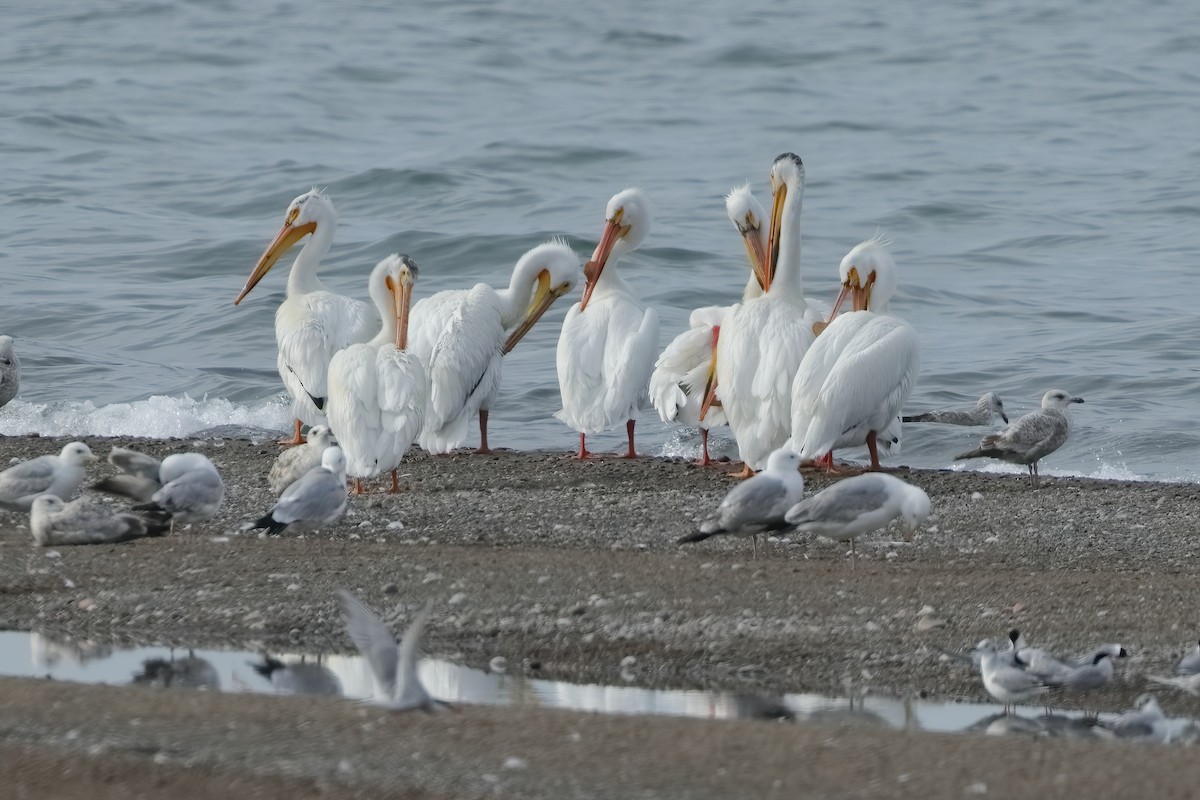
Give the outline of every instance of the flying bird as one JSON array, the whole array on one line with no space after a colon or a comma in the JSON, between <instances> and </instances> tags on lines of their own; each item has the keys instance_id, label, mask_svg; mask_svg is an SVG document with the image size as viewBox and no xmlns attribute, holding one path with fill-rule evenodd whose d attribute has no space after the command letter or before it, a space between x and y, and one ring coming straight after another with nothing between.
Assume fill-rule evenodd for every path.
<instances>
[{"instance_id":1,"label":"flying bird","mask_svg":"<svg viewBox=\"0 0 1200 800\"><path fill-rule=\"evenodd\" d=\"M275 327L278 350L277 367L292 400L292 412L295 419L294 438L284 443L301 445L303 423L325 424L324 410L327 399L327 373L330 361L335 353L351 344L368 340L378 324L378 319L367 304L330 291L317 276L318 269L332 242L336 225L336 214L329 196L314 188L296 198L289 204L283 225L260 257L234 305L238 305L285 253L305 236L310 237L294 260L288 279L286 297L276 312Z\"/></svg>"},{"instance_id":2,"label":"flying bird","mask_svg":"<svg viewBox=\"0 0 1200 800\"><path fill-rule=\"evenodd\" d=\"M638 248L649 232L651 221L648 202L639 189L627 189L611 197L606 208L606 222L602 236L584 271L586 281L582 299L567 311L557 345L557 371L563 408L554 415L580 433L579 459L589 458L585 436L609 429L625 420L628 441L627 458L635 458L634 433L635 419L646 392L656 353L659 325L656 311L646 306L637 292L617 273L616 265L621 256Z\"/></svg>"},{"instance_id":3,"label":"flying bird","mask_svg":"<svg viewBox=\"0 0 1200 800\"><path fill-rule=\"evenodd\" d=\"M15 465L0 473L0 507L12 510L28 510L38 495L50 493L67 502L80 487L85 477L84 464L98 460L87 445L81 442L71 442L63 447L59 455L43 455Z\"/></svg>"},{"instance_id":4,"label":"flying bird","mask_svg":"<svg viewBox=\"0 0 1200 800\"><path fill-rule=\"evenodd\" d=\"M1038 461L1057 450L1066 442L1070 432L1070 421L1067 410L1072 403L1085 403L1083 398L1073 396L1060 389L1051 389L1044 394L1040 409L1018 418L1002 431L984 437L978 448L956 456L954 460L961 460L982 457L994 458L1012 463L1028 465L1031 488L1039 488Z\"/></svg>"}]
</instances>

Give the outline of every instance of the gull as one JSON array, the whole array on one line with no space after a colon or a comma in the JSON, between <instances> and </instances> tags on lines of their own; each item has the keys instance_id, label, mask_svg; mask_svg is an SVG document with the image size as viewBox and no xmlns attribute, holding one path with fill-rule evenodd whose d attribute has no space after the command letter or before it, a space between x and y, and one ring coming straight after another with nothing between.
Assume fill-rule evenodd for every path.
<instances>
[{"instance_id":1,"label":"gull","mask_svg":"<svg viewBox=\"0 0 1200 800\"><path fill-rule=\"evenodd\" d=\"M133 509L159 513L170 519L173 528L175 523L187 524L208 520L217 514L224 500L224 484L215 466L207 456L194 452L169 455L160 462L151 456L127 448L113 447L107 459L122 472L93 485L96 490L131 497L142 502Z\"/></svg>"},{"instance_id":2,"label":"gull","mask_svg":"<svg viewBox=\"0 0 1200 800\"><path fill-rule=\"evenodd\" d=\"M726 496L713 515L702 523L698 531L676 540L680 544L700 541L719 534L748 535L752 537L753 554L757 557L757 537L759 533L787 527L784 515L804 496L804 481L798 470L801 460L799 454L787 448L779 448L770 455L765 469L732 489Z\"/></svg>"},{"instance_id":3,"label":"gull","mask_svg":"<svg viewBox=\"0 0 1200 800\"><path fill-rule=\"evenodd\" d=\"M28 510L37 496L46 493L53 494L65 501L69 500L83 482L85 475L84 464L98 460L87 445L81 442L71 442L63 447L59 455L44 455L15 465L0 473L0 507L12 510Z\"/></svg>"},{"instance_id":4,"label":"gull","mask_svg":"<svg viewBox=\"0 0 1200 800\"><path fill-rule=\"evenodd\" d=\"M1113 658L1118 657L1124 658L1129 655L1122 646L1116 654L1106 651L1097 653L1091 662L1044 674L1029 670L1033 674L1037 675L1054 687L1069 691L1084 692L1103 688L1111 682L1114 676Z\"/></svg>"},{"instance_id":5,"label":"gull","mask_svg":"<svg viewBox=\"0 0 1200 800\"><path fill-rule=\"evenodd\" d=\"M800 531L841 541L850 540L853 560L855 539L862 534L880 529L899 517L902 521L906 541L911 541L912 534L927 517L930 511L930 499L923 490L891 475L876 473L869 473L845 479L800 502L786 512L786 522Z\"/></svg>"},{"instance_id":6,"label":"gull","mask_svg":"<svg viewBox=\"0 0 1200 800\"><path fill-rule=\"evenodd\" d=\"M342 685L336 675L327 667L319 663L308 663L302 660L298 661L284 662L263 654L261 663L250 662L250 666L260 675L269 681L278 692L285 694L297 694L321 696L340 696L343 692Z\"/></svg>"},{"instance_id":7,"label":"gull","mask_svg":"<svg viewBox=\"0 0 1200 800\"><path fill-rule=\"evenodd\" d=\"M1154 694L1146 693L1139 696L1135 702L1135 710L1126 712L1105 726L1120 736L1126 738L1149 739L1165 744L1171 737L1171 727Z\"/></svg>"},{"instance_id":8,"label":"gull","mask_svg":"<svg viewBox=\"0 0 1200 800\"><path fill-rule=\"evenodd\" d=\"M1191 675L1200 673L1200 642L1198 645L1185 654L1177 664L1175 670L1176 674L1181 675Z\"/></svg>"},{"instance_id":9,"label":"gull","mask_svg":"<svg viewBox=\"0 0 1200 800\"><path fill-rule=\"evenodd\" d=\"M189 656L180 660L170 659L154 658L143 661L143 671L135 674L132 681L133 684L147 684L160 688L181 688L216 691L220 691L220 681L218 672L208 660L196 656L189 651Z\"/></svg>"},{"instance_id":10,"label":"gull","mask_svg":"<svg viewBox=\"0 0 1200 800\"><path fill-rule=\"evenodd\" d=\"M432 604L429 600L415 616L398 647L393 636L379 617L349 591L342 589L337 592L341 602L344 621L351 639L367 661L376 685L376 693L372 703L396 711L419 709L431 714L441 708L453 709L450 704L432 697L421 683L417 670L421 636L430 615Z\"/></svg>"},{"instance_id":11,"label":"gull","mask_svg":"<svg viewBox=\"0 0 1200 800\"><path fill-rule=\"evenodd\" d=\"M1070 421L1066 411L1071 403L1084 403L1083 398L1073 396L1061 389L1051 389L1044 394L1040 409L1020 417L1002 431L984 437L977 449L956 456L955 460L988 457L1014 463L1028 465L1031 487L1035 489L1039 487L1038 460L1060 448L1066 441L1070 431Z\"/></svg>"},{"instance_id":12,"label":"gull","mask_svg":"<svg viewBox=\"0 0 1200 800\"><path fill-rule=\"evenodd\" d=\"M267 476L272 490L277 496L285 489L313 468L319 466L324 450L333 444L333 436L330 428L324 425L315 425L308 430L306 445L284 450L277 458Z\"/></svg>"},{"instance_id":13,"label":"gull","mask_svg":"<svg viewBox=\"0 0 1200 800\"><path fill-rule=\"evenodd\" d=\"M997 414L1008 425L1009 420L1000 397L996 392L990 391L981 395L975 407L970 409L935 410L902 417L902 422L927 422L965 426L975 426L990 425Z\"/></svg>"},{"instance_id":14,"label":"gull","mask_svg":"<svg viewBox=\"0 0 1200 800\"><path fill-rule=\"evenodd\" d=\"M1039 648L1029 647L1018 631L1014 630L1011 635L1016 649L1018 662L1033 672L1049 677L1065 673L1080 667L1084 667L1095 664L1098 657L1105 655L1115 658L1125 658L1129 654L1122 645L1115 643L1101 644L1089 652L1075 659L1060 659Z\"/></svg>"},{"instance_id":15,"label":"gull","mask_svg":"<svg viewBox=\"0 0 1200 800\"><path fill-rule=\"evenodd\" d=\"M313 468L284 490L269 513L255 522L252 529L266 528L269 535L277 535L290 526L293 530L307 531L322 528L336 521L344 513L347 503L346 480L346 459L340 447L332 446L323 451L321 464Z\"/></svg>"},{"instance_id":16,"label":"gull","mask_svg":"<svg viewBox=\"0 0 1200 800\"><path fill-rule=\"evenodd\" d=\"M1195 696L1200 696L1200 673L1193 673L1193 674L1171 677L1148 675L1145 676L1148 681L1176 688Z\"/></svg>"},{"instance_id":17,"label":"gull","mask_svg":"<svg viewBox=\"0 0 1200 800\"><path fill-rule=\"evenodd\" d=\"M1051 687L1038 676L1008 662L997 653L994 644L985 646L981 653L980 670L984 688L995 699L1005 704L1006 713L1010 710L1011 705L1032 699L1048 691Z\"/></svg>"},{"instance_id":18,"label":"gull","mask_svg":"<svg viewBox=\"0 0 1200 800\"><path fill-rule=\"evenodd\" d=\"M160 536L167 532L168 526L160 521L144 519L136 515L117 511L107 506L80 499L66 504L58 496L46 493L35 498L30 509L30 526L35 542L42 547L94 544L110 544L146 537Z\"/></svg>"},{"instance_id":19,"label":"gull","mask_svg":"<svg viewBox=\"0 0 1200 800\"><path fill-rule=\"evenodd\" d=\"M19 390L20 382L20 362L14 349L12 337L5 335L0 337L0 407L4 406L16 396Z\"/></svg>"}]
</instances>

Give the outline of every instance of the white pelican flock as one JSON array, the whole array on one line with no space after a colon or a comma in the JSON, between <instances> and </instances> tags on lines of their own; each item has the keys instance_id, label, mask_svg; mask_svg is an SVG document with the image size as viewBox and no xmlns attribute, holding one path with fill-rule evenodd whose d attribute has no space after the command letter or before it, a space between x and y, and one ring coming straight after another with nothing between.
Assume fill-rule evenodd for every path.
<instances>
[{"instance_id":1,"label":"white pelican flock","mask_svg":"<svg viewBox=\"0 0 1200 800\"><path fill-rule=\"evenodd\" d=\"M306 236L310 237L294 260L289 276L285 299L276 312L275 327L278 350L277 367L292 400L292 413L295 420L294 437L286 443L302 444L302 424L324 424L327 395L327 371L332 355L351 344L367 341L378 324L378 319L366 304L330 291L318 278L317 271L332 242L336 224L336 214L331 200L321 191L314 189L297 197L289 204L283 225L260 257L235 303L239 304L288 250Z\"/></svg>"},{"instance_id":2,"label":"white pelican flock","mask_svg":"<svg viewBox=\"0 0 1200 800\"><path fill-rule=\"evenodd\" d=\"M635 458L634 421L646 392L655 357L659 329L657 313L642 302L629 284L615 270L619 257L636 249L648 234L651 222L647 200L638 189L627 189L613 196L607 205L605 229L591 259L585 267L586 282L582 298L566 314L557 347L557 369L563 408L555 415L580 433L579 459L587 459L586 435L610 429L625 420L628 440L627 458Z\"/></svg>"}]
</instances>

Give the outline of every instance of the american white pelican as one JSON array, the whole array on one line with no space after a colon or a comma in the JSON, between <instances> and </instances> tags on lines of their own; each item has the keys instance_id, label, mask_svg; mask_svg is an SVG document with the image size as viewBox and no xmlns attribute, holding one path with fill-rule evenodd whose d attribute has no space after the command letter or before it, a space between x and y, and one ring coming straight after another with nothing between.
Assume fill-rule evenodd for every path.
<instances>
[{"instance_id":1,"label":"american white pelican","mask_svg":"<svg viewBox=\"0 0 1200 800\"><path fill-rule=\"evenodd\" d=\"M12 337L6 336L0 336L0 407L4 406L16 396L19 390L20 382L20 362L15 351Z\"/></svg>"},{"instance_id":2,"label":"american white pelican","mask_svg":"<svg viewBox=\"0 0 1200 800\"><path fill-rule=\"evenodd\" d=\"M971 451L956 456L955 460L983 457L994 458L1012 463L1028 465L1031 488L1039 488L1038 460L1058 449L1067 440L1070 430L1070 421L1067 410L1072 403L1085 403L1083 398L1073 396L1061 389L1051 389L1044 394L1040 409L1025 415L1014 421L1004 430L984 437L979 447Z\"/></svg>"},{"instance_id":3,"label":"american white pelican","mask_svg":"<svg viewBox=\"0 0 1200 800\"><path fill-rule=\"evenodd\" d=\"M327 413L330 426L345 456L349 475L355 479L355 493L363 493L362 480L388 471L392 473L392 493L399 490L396 468L422 428L427 400L427 380L425 370L417 356L407 349L408 325L412 289L418 272L416 265L405 255L391 255L379 262L372 271L369 281L369 292L383 319L379 333L369 342L351 345L335 354L329 364Z\"/></svg>"},{"instance_id":4,"label":"american white pelican","mask_svg":"<svg viewBox=\"0 0 1200 800\"><path fill-rule=\"evenodd\" d=\"M800 216L805 179L804 165L798 156L785 152L774 161L770 173L773 201L768 248L767 283L765 295L744 301L727 316L718 340L716 374L720 388L720 400L745 464L744 477L763 466L769 453L783 445L791 431L791 383L799 364L814 337L812 325L822 318L804 297L800 258L801 251Z\"/></svg>"},{"instance_id":5,"label":"american white pelican","mask_svg":"<svg viewBox=\"0 0 1200 800\"><path fill-rule=\"evenodd\" d=\"M30 527L35 542L42 547L93 544L111 544L151 536L160 536L167 532L169 526L163 522L145 519L131 513L120 512L107 505L88 502L82 499L67 503L54 494L41 494L35 498L31 506Z\"/></svg>"},{"instance_id":6,"label":"american white pelican","mask_svg":"<svg viewBox=\"0 0 1200 800\"><path fill-rule=\"evenodd\" d=\"M343 616L349 636L368 663L375 683L376 692L372 702L394 711L421 710L430 713L443 709L454 709L450 704L432 697L421 682L418 670L421 638L431 612L432 603L428 600L413 619L398 646L388 627L360 599L343 589L337 591L341 601Z\"/></svg>"},{"instance_id":7,"label":"american white pelican","mask_svg":"<svg viewBox=\"0 0 1200 800\"><path fill-rule=\"evenodd\" d=\"M834 449L866 444L870 453L872 471L880 468L878 449L881 439L888 447L899 438L898 415L915 385L919 373L920 345L918 334L907 322L891 314L888 304L897 286L895 262L885 248L886 242L877 237L856 245L842 260L838 269L843 285L833 313L852 294L854 312L834 317L806 353L792 383L791 429L793 444L806 459L824 457Z\"/></svg>"},{"instance_id":8,"label":"american white pelican","mask_svg":"<svg viewBox=\"0 0 1200 800\"><path fill-rule=\"evenodd\" d=\"M426 367L429 381L429 399L419 444L429 453L448 453L466 441L469 422L478 412L481 444L476 452L488 454L487 424L490 406L500 391L502 356L513 348L558 298L572 290L581 277L579 258L565 242L548 242L530 249L515 264L508 288L497 290L481 282L469 290L446 290L417 302L412 309L410 348Z\"/></svg>"},{"instance_id":9,"label":"american white pelican","mask_svg":"<svg viewBox=\"0 0 1200 800\"><path fill-rule=\"evenodd\" d=\"M252 290L284 253L302 238L311 235L294 261L289 275L285 299L276 312L275 327L278 350L277 367L292 400L292 412L295 419L295 435L289 444L302 444L301 425L325 423L324 409L327 399L327 370L333 354L351 344L369 340L379 321L368 304L329 291L317 276L317 271L332 242L336 223L336 215L331 200L315 188L290 202L284 224L257 262L244 288L235 301L235 306Z\"/></svg>"},{"instance_id":10,"label":"american white pelican","mask_svg":"<svg viewBox=\"0 0 1200 800\"><path fill-rule=\"evenodd\" d=\"M306 531L324 528L339 519L344 512L347 504L346 481L346 461L342 449L332 445L323 452L320 465L311 469L285 489L270 511L254 523L253 529L266 529L268 534L277 535L289 527L293 530Z\"/></svg>"},{"instance_id":11,"label":"american white pelican","mask_svg":"<svg viewBox=\"0 0 1200 800\"><path fill-rule=\"evenodd\" d=\"M772 452L764 470L730 490L715 512L701 524L698 531L676 540L680 544L701 541L719 534L748 535L753 539L753 555L757 557L757 535L788 527L784 514L802 500L805 484L799 470L801 460L798 454L786 447Z\"/></svg>"},{"instance_id":12,"label":"american white pelican","mask_svg":"<svg viewBox=\"0 0 1200 800\"><path fill-rule=\"evenodd\" d=\"M0 507L12 510L28 510L36 496L46 493L53 494L67 502L80 486L85 478L84 464L98 460L87 445L81 442L71 442L63 447L59 455L43 455L15 465L0 473Z\"/></svg>"},{"instance_id":13,"label":"american white pelican","mask_svg":"<svg viewBox=\"0 0 1200 800\"><path fill-rule=\"evenodd\" d=\"M733 306L710 306L694 310L689 317L689 328L678 335L659 356L649 381L650 398L663 421L699 427L702 438L702 456L699 465L709 465L708 437L710 428L725 424L726 420L719 403L704 407L704 401L715 386L715 356L721 323ZM748 184L731 191L726 200L727 215L742 236L748 253L752 272L743 291L743 300L761 296L765 275L768 229L762 224L766 217L764 209L751 192Z\"/></svg>"},{"instance_id":14,"label":"american white pelican","mask_svg":"<svg viewBox=\"0 0 1200 800\"><path fill-rule=\"evenodd\" d=\"M654 309L646 307L615 269L619 257L636 249L648 233L651 221L647 201L638 189L628 189L613 196L607 204L605 229L591 259L584 268L586 283L582 299L568 311L561 330L557 351L557 369L563 408L555 415L580 433L579 459L589 458L585 435L606 430L626 419L629 458L637 457L634 442L635 419L653 367L658 335L658 318Z\"/></svg>"}]
</instances>

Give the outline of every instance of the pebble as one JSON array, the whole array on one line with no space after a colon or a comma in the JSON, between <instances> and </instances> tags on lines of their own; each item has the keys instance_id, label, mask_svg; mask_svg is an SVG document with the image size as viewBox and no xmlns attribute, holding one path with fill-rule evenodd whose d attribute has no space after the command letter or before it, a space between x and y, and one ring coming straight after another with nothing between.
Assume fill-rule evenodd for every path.
<instances>
[{"instance_id":1,"label":"pebble","mask_svg":"<svg viewBox=\"0 0 1200 800\"><path fill-rule=\"evenodd\" d=\"M623 668L629 668L633 667L637 665L637 660L635 656L631 655L628 655L621 659L620 666Z\"/></svg>"},{"instance_id":2,"label":"pebble","mask_svg":"<svg viewBox=\"0 0 1200 800\"><path fill-rule=\"evenodd\" d=\"M501 674L507 671L507 660L502 656L495 656L489 663L489 670L494 673Z\"/></svg>"},{"instance_id":3,"label":"pebble","mask_svg":"<svg viewBox=\"0 0 1200 800\"><path fill-rule=\"evenodd\" d=\"M458 605L462 603L467 599L467 595L461 591L451 596L447 603L452 606Z\"/></svg>"},{"instance_id":4,"label":"pebble","mask_svg":"<svg viewBox=\"0 0 1200 800\"><path fill-rule=\"evenodd\" d=\"M528 766L526 761L518 757L510 756L504 761L503 766L505 769L514 770L524 769Z\"/></svg>"},{"instance_id":5,"label":"pebble","mask_svg":"<svg viewBox=\"0 0 1200 800\"><path fill-rule=\"evenodd\" d=\"M382 587L383 594L393 595L399 593L399 588L397 584L393 582L389 582Z\"/></svg>"},{"instance_id":6,"label":"pebble","mask_svg":"<svg viewBox=\"0 0 1200 800\"><path fill-rule=\"evenodd\" d=\"M405 527L404 522L397 520L388 523L386 527L390 530L403 530Z\"/></svg>"}]
</instances>

